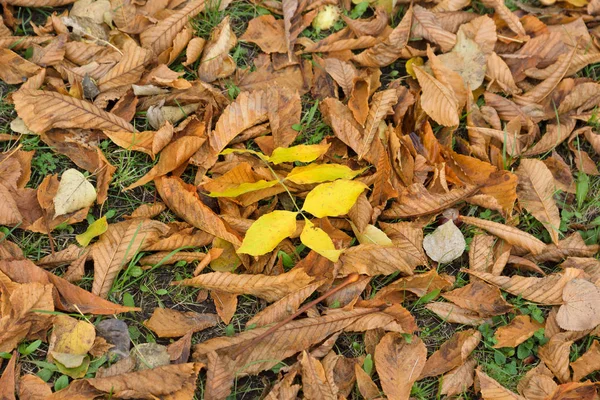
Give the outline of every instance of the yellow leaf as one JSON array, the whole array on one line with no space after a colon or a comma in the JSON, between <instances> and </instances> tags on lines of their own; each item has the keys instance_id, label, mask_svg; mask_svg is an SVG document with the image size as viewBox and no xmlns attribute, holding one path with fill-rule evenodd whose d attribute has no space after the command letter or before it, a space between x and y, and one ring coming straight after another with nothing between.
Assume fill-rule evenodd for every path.
<instances>
[{"instance_id":1,"label":"yellow leaf","mask_svg":"<svg viewBox=\"0 0 600 400\"><path fill-rule=\"evenodd\" d=\"M248 230L240 247L236 252L256 256L265 254L271 251L284 239L294 233L296 226L296 212L284 211L274 211L264 215L254 222Z\"/></svg>"},{"instance_id":2,"label":"yellow leaf","mask_svg":"<svg viewBox=\"0 0 600 400\"><path fill-rule=\"evenodd\" d=\"M418 57L413 57L409 59L406 63L405 68L408 74L414 78L415 79L417 79L416 76L413 66L423 66L424 62L423 58L416 56Z\"/></svg>"},{"instance_id":3,"label":"yellow leaf","mask_svg":"<svg viewBox=\"0 0 600 400\"><path fill-rule=\"evenodd\" d=\"M268 156L260 152L247 149L225 149L219 154L224 155L234 153L247 153L252 154L262 159L270 162L274 164L278 164L286 162L312 162L322 155L326 153L330 145L328 144L324 144L320 145L300 145L287 148L281 148L281 147L274 149L272 155Z\"/></svg>"},{"instance_id":4,"label":"yellow leaf","mask_svg":"<svg viewBox=\"0 0 600 400\"><path fill-rule=\"evenodd\" d=\"M305 184L318 183L337 180L338 179L352 179L364 171L366 168L356 171L355 171L344 165L338 164L311 164L309 165L295 168L287 175L286 179L297 184Z\"/></svg>"},{"instance_id":5,"label":"yellow leaf","mask_svg":"<svg viewBox=\"0 0 600 400\"><path fill-rule=\"evenodd\" d=\"M276 164L287 162L293 162L297 161L302 162L312 162L322 155L326 153L330 145L328 144L324 144L320 145L300 145L287 148L276 148L268 159L271 163Z\"/></svg>"},{"instance_id":6,"label":"yellow leaf","mask_svg":"<svg viewBox=\"0 0 600 400\"><path fill-rule=\"evenodd\" d=\"M249 182L243 183L238 186L231 188L225 190L220 192L213 192L209 193L209 196L214 197L236 197L246 193L262 189L269 188L277 184L279 182L276 180L269 181L261 180L256 182Z\"/></svg>"},{"instance_id":7,"label":"yellow leaf","mask_svg":"<svg viewBox=\"0 0 600 400\"><path fill-rule=\"evenodd\" d=\"M102 234L108 230L108 224L105 216L95 221L89 225L88 229L83 233L76 236L76 240L81 246L86 247L90 243L92 239Z\"/></svg>"},{"instance_id":8,"label":"yellow leaf","mask_svg":"<svg viewBox=\"0 0 600 400\"><path fill-rule=\"evenodd\" d=\"M346 214L352 208L359 196L368 186L358 181L344 180L338 180L333 182L320 184L311 191L307 196L303 206L303 210L308 212L319 218L330 216L337 216Z\"/></svg>"},{"instance_id":9,"label":"yellow leaf","mask_svg":"<svg viewBox=\"0 0 600 400\"><path fill-rule=\"evenodd\" d=\"M337 262L343 250L336 250L332 241L328 234L320 228L316 227L309 219L305 219L305 225L300 236L302 243L324 257L334 262Z\"/></svg>"},{"instance_id":10,"label":"yellow leaf","mask_svg":"<svg viewBox=\"0 0 600 400\"><path fill-rule=\"evenodd\" d=\"M351 222L351 227L354 232L356 237L361 244L376 244L384 246L389 246L393 245L393 243L386 233L381 230L373 225L368 224L362 232Z\"/></svg>"}]
</instances>

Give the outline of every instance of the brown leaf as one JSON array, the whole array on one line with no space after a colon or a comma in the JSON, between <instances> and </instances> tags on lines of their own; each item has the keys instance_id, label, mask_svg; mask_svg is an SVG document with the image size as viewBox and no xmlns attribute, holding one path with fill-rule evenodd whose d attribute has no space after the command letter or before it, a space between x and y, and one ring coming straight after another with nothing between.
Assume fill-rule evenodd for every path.
<instances>
[{"instance_id":1,"label":"brown leaf","mask_svg":"<svg viewBox=\"0 0 600 400\"><path fill-rule=\"evenodd\" d=\"M347 98L351 94L355 85L355 79L358 75L356 68L351 63L335 58L326 58L324 67L327 72L343 90Z\"/></svg>"},{"instance_id":2,"label":"brown leaf","mask_svg":"<svg viewBox=\"0 0 600 400\"><path fill-rule=\"evenodd\" d=\"M489 273L466 270L469 274L493 284L506 291L512 294L534 302L546 305L562 304L563 301L562 294L566 284L573 279L579 277L583 271L572 268L568 268L562 273L556 274L552 274L542 278L517 276L508 277L504 276L495 276Z\"/></svg>"},{"instance_id":3,"label":"brown leaf","mask_svg":"<svg viewBox=\"0 0 600 400\"><path fill-rule=\"evenodd\" d=\"M412 293L419 297L421 297L436 290L445 290L451 288L453 284L451 277L443 275L439 275L434 268L430 271L399 279L383 288L375 294L374 299L381 300L393 303L402 303L406 296L405 292L407 291Z\"/></svg>"},{"instance_id":4,"label":"brown leaf","mask_svg":"<svg viewBox=\"0 0 600 400\"><path fill-rule=\"evenodd\" d=\"M459 124L458 103L456 96L450 87L448 87L428 73L422 67L412 66L422 90L421 101L421 106L426 113L435 121L441 125L448 126L456 126Z\"/></svg>"},{"instance_id":5,"label":"brown leaf","mask_svg":"<svg viewBox=\"0 0 600 400\"><path fill-rule=\"evenodd\" d=\"M406 46L410 37L411 28L413 21L413 9L409 8L398 25L391 32L384 41L378 43L352 58L361 65L368 67L383 67L391 64L402 56L402 52Z\"/></svg>"},{"instance_id":6,"label":"brown leaf","mask_svg":"<svg viewBox=\"0 0 600 400\"><path fill-rule=\"evenodd\" d=\"M217 351L224 354L233 354L241 351L240 359L237 360L237 365L242 367L246 373L256 373L276 365L278 361L304 350L310 345L320 342L332 334L342 329L358 319L371 313L374 311L362 309L354 311L345 312L314 318L308 318L290 322L282 327L259 343L253 343L253 339L269 329L268 327L254 329L245 331L234 337L210 339L195 346L193 356L194 360L205 360L207 355L212 351ZM251 364L245 362L260 361Z\"/></svg>"},{"instance_id":7,"label":"brown leaf","mask_svg":"<svg viewBox=\"0 0 600 400\"><path fill-rule=\"evenodd\" d=\"M200 148L205 141L205 138L203 138L192 136L185 136L168 145L164 149L157 164L141 178L134 183L123 189L126 191L145 184L158 177L165 175L170 172L175 170L188 161L193 154Z\"/></svg>"},{"instance_id":8,"label":"brown leaf","mask_svg":"<svg viewBox=\"0 0 600 400\"><path fill-rule=\"evenodd\" d=\"M237 247L241 245L241 237L231 229L223 220L201 201L194 187L185 183L178 178L172 177L162 177L155 180L157 190L166 205L176 214L190 224L199 229L221 238L231 243Z\"/></svg>"},{"instance_id":9,"label":"brown leaf","mask_svg":"<svg viewBox=\"0 0 600 400\"><path fill-rule=\"evenodd\" d=\"M442 295L445 299L450 301L462 308L468 309L477 312L483 317L494 316L504 314L512 310L512 306L506 302L498 289L480 281L477 281Z\"/></svg>"},{"instance_id":10,"label":"brown leaf","mask_svg":"<svg viewBox=\"0 0 600 400\"><path fill-rule=\"evenodd\" d=\"M302 110L300 94L298 92L285 87L275 89L271 88L266 92L267 108L267 113L273 138L273 144L274 148L287 147L295 140L298 133L293 127L300 122Z\"/></svg>"},{"instance_id":11,"label":"brown leaf","mask_svg":"<svg viewBox=\"0 0 600 400\"><path fill-rule=\"evenodd\" d=\"M377 386L370 377L363 369L359 364L355 364L354 368L355 370L356 380L357 386L361 395L368 400L372 400L377 398L380 396L380 392Z\"/></svg>"},{"instance_id":12,"label":"brown leaf","mask_svg":"<svg viewBox=\"0 0 600 400\"><path fill-rule=\"evenodd\" d=\"M454 34L443 29L435 15L430 11L416 4L413 8L414 16L412 30L412 35L421 36L425 39L431 42L439 45L443 52L448 52L453 48L456 42L456 37Z\"/></svg>"},{"instance_id":13,"label":"brown leaf","mask_svg":"<svg viewBox=\"0 0 600 400\"><path fill-rule=\"evenodd\" d=\"M43 400L48 398L52 393L49 385L36 375L27 374L20 377L18 386L19 388L19 398L23 399L36 400Z\"/></svg>"},{"instance_id":14,"label":"brown leaf","mask_svg":"<svg viewBox=\"0 0 600 400\"><path fill-rule=\"evenodd\" d=\"M553 244L547 245L542 253L535 255L528 255L527 258L538 263L550 261L557 262L561 261L569 257L591 257L600 250L600 245L586 245L579 232L575 232L564 239L559 241L558 245Z\"/></svg>"},{"instance_id":15,"label":"brown leaf","mask_svg":"<svg viewBox=\"0 0 600 400\"><path fill-rule=\"evenodd\" d=\"M166 18L161 20L156 24L140 33L140 41L143 47L152 50L155 55L159 55L171 46L175 37L184 27L188 23L190 18L195 16L203 10L205 5L205 0L192 0L182 8L174 12Z\"/></svg>"},{"instance_id":16,"label":"brown leaf","mask_svg":"<svg viewBox=\"0 0 600 400\"><path fill-rule=\"evenodd\" d=\"M532 321L528 315L518 315L510 323L497 329L494 336L497 342L494 346L494 348L512 347L516 347L534 335L535 332L544 327L543 324L536 321Z\"/></svg>"},{"instance_id":17,"label":"brown leaf","mask_svg":"<svg viewBox=\"0 0 600 400\"><path fill-rule=\"evenodd\" d=\"M470 357L465 363L444 374L442 383L440 393L449 396L454 396L462 393L468 390L474 384L474 374L477 361Z\"/></svg>"},{"instance_id":18,"label":"brown leaf","mask_svg":"<svg viewBox=\"0 0 600 400\"><path fill-rule=\"evenodd\" d=\"M544 400L550 396L558 386L554 381L552 372L541 362L538 366L530 370L519 382L517 388L519 393L529 400Z\"/></svg>"},{"instance_id":19,"label":"brown leaf","mask_svg":"<svg viewBox=\"0 0 600 400\"><path fill-rule=\"evenodd\" d=\"M283 21L275 19L270 13L266 15L262 15L249 21L247 30L245 32L240 38L240 40L256 44L264 52L268 54L275 53L287 53L287 48L283 24Z\"/></svg>"},{"instance_id":20,"label":"brown leaf","mask_svg":"<svg viewBox=\"0 0 600 400\"><path fill-rule=\"evenodd\" d=\"M144 321L144 326L156 333L160 337L180 337L185 335L190 332L194 333L217 325L218 319L215 314L201 314L194 312L180 312L175 310L156 307L150 319Z\"/></svg>"},{"instance_id":21,"label":"brown leaf","mask_svg":"<svg viewBox=\"0 0 600 400\"><path fill-rule=\"evenodd\" d=\"M206 400L215 400L224 399L228 397L230 393L236 376L235 365L233 361L227 355L219 356L215 351L208 354L207 368L206 389L204 396Z\"/></svg>"},{"instance_id":22,"label":"brown leaf","mask_svg":"<svg viewBox=\"0 0 600 400\"><path fill-rule=\"evenodd\" d=\"M522 159L516 173L519 178L519 183L517 187L517 193L519 201L537 220L541 222L549 233L553 242L557 245L560 223L561 221L558 209L554 201L553 196L555 191L554 180L550 171L542 161L534 159Z\"/></svg>"},{"instance_id":23,"label":"brown leaf","mask_svg":"<svg viewBox=\"0 0 600 400\"><path fill-rule=\"evenodd\" d=\"M227 272L215 272L204 274L188 279L176 282L173 284L188 286L205 288L211 290L217 290L228 293L235 294L249 294L266 300L270 302L276 301L291 293L304 287L314 280L301 269L294 269L281 275L271 276L259 274L252 275L248 274L235 274Z\"/></svg>"},{"instance_id":24,"label":"brown leaf","mask_svg":"<svg viewBox=\"0 0 600 400\"><path fill-rule=\"evenodd\" d=\"M433 194L426 189L425 186L419 183L415 183L400 193L399 201L392 204L392 207L382 213L382 217L386 219L405 218L411 218L438 213L456 204L477 191L477 186L467 186L463 188L454 189L445 194Z\"/></svg>"},{"instance_id":25,"label":"brown leaf","mask_svg":"<svg viewBox=\"0 0 600 400\"><path fill-rule=\"evenodd\" d=\"M333 383L328 381L323 365L315 358L304 351L301 358L302 374L303 391L306 399L315 399L333 400L338 399L336 395L337 389Z\"/></svg>"},{"instance_id":26,"label":"brown leaf","mask_svg":"<svg viewBox=\"0 0 600 400\"><path fill-rule=\"evenodd\" d=\"M162 234L166 233L167 227L158 221L131 219L131 220L109 225L108 230L102 234L91 250L94 261L94 279L92 288L92 292L102 297L106 298L117 275L126 264L135 256L138 251L143 250L146 245L155 241Z\"/></svg>"},{"instance_id":27,"label":"brown leaf","mask_svg":"<svg viewBox=\"0 0 600 400\"><path fill-rule=\"evenodd\" d=\"M11 84L20 84L24 82L29 78L39 72L40 67L21 57L16 53L11 50L3 48L0 48L0 79L6 83Z\"/></svg>"},{"instance_id":28,"label":"brown leaf","mask_svg":"<svg viewBox=\"0 0 600 400\"><path fill-rule=\"evenodd\" d=\"M266 121L268 116L268 110L267 97L263 91L258 90L251 93L243 92L237 97L235 102L229 105L223 112L217 122L215 129L194 157L200 164L206 168L210 168L217 159L218 155L229 143L233 139L245 130L255 125Z\"/></svg>"},{"instance_id":29,"label":"brown leaf","mask_svg":"<svg viewBox=\"0 0 600 400\"><path fill-rule=\"evenodd\" d=\"M283 320L293 314L307 298L311 296L316 289L323 285L324 281L321 280L316 282L311 283L306 286L283 297L256 314L246 323L246 326L254 325L258 327L266 326Z\"/></svg>"},{"instance_id":30,"label":"brown leaf","mask_svg":"<svg viewBox=\"0 0 600 400\"><path fill-rule=\"evenodd\" d=\"M407 399L410 397L411 389L414 383L419 377L426 363L427 354L427 350L424 343L416 336L412 336L411 340L407 341L400 333L389 333L384 336L376 347L374 357L375 364L384 393L391 399Z\"/></svg>"},{"instance_id":31,"label":"brown leaf","mask_svg":"<svg viewBox=\"0 0 600 400\"><path fill-rule=\"evenodd\" d=\"M339 271L340 276L344 276L354 273L371 276L382 274L387 275L400 271L403 275L412 275L415 267L419 265L424 265L426 262L421 255L412 253L412 244L406 243L390 246L384 246L376 244L363 244L351 247L345 250L340 258L342 264Z\"/></svg>"},{"instance_id":32,"label":"brown leaf","mask_svg":"<svg viewBox=\"0 0 600 400\"><path fill-rule=\"evenodd\" d=\"M118 131L122 130L133 131L133 126L123 119L115 115L102 110L91 103L54 92L39 90L22 89L12 95L17 112L24 121L28 128L37 133L42 133L52 128L89 128L110 131ZM54 112L59 108L61 112Z\"/></svg>"},{"instance_id":33,"label":"brown leaf","mask_svg":"<svg viewBox=\"0 0 600 400\"><path fill-rule=\"evenodd\" d=\"M585 353L574 361L570 363L570 365L573 371L573 381L578 382L591 373L600 369L600 345L598 341L594 340L591 345Z\"/></svg>"},{"instance_id":34,"label":"brown leaf","mask_svg":"<svg viewBox=\"0 0 600 400\"><path fill-rule=\"evenodd\" d=\"M233 294L217 290L211 290L211 296L213 299L217 313L223 322L225 324L229 324L235 313L237 308L238 302L237 294Z\"/></svg>"},{"instance_id":35,"label":"brown leaf","mask_svg":"<svg viewBox=\"0 0 600 400\"><path fill-rule=\"evenodd\" d=\"M379 130L379 125L392 110L393 106L397 103L398 99L397 93L395 89L387 89L389 90L380 91L374 94L371 103L368 116L366 122L365 129L363 133L363 139L360 152L358 154L359 160L364 157L366 153L370 151L372 142L376 134Z\"/></svg>"},{"instance_id":36,"label":"brown leaf","mask_svg":"<svg viewBox=\"0 0 600 400\"><path fill-rule=\"evenodd\" d=\"M237 44L237 38L230 25L229 16L227 16L221 22L213 31L210 38L205 46L198 70L198 75L204 82L212 82L218 79L226 77L230 75L235 71L236 65L234 60L229 54L230 50Z\"/></svg>"},{"instance_id":37,"label":"brown leaf","mask_svg":"<svg viewBox=\"0 0 600 400\"><path fill-rule=\"evenodd\" d=\"M145 65L150 61L152 52L140 47L131 39L125 42L123 49L123 56L116 65L98 80L98 89L102 92L118 88L124 86L128 87L132 84L137 83L141 77L144 70Z\"/></svg>"},{"instance_id":38,"label":"brown leaf","mask_svg":"<svg viewBox=\"0 0 600 400\"><path fill-rule=\"evenodd\" d=\"M11 293L3 296L3 314L0 320L0 351L5 352L10 352L23 340L39 332L46 332L52 323L50 314L38 313L33 310L50 312L54 311L54 305L52 299L52 285L33 282L19 285L14 288Z\"/></svg>"},{"instance_id":39,"label":"brown leaf","mask_svg":"<svg viewBox=\"0 0 600 400\"><path fill-rule=\"evenodd\" d=\"M562 334L558 334L550 338L549 342L544 345L539 347L538 352L539 357L548 367L560 382L564 383L570 381L569 358L570 348L573 343L573 340L567 340Z\"/></svg>"},{"instance_id":40,"label":"brown leaf","mask_svg":"<svg viewBox=\"0 0 600 400\"><path fill-rule=\"evenodd\" d=\"M528 156L532 156L548 152L566 140L572 133L576 123L574 119L568 117L562 118L556 123L548 124L546 127L546 132L538 142L524 152L524 155Z\"/></svg>"},{"instance_id":41,"label":"brown leaf","mask_svg":"<svg viewBox=\"0 0 600 400\"><path fill-rule=\"evenodd\" d=\"M427 361L419 379L435 376L445 373L463 364L467 359L471 353L478 345L482 337L480 332L472 329L455 333L451 338L441 345L439 349L432 354Z\"/></svg>"},{"instance_id":42,"label":"brown leaf","mask_svg":"<svg viewBox=\"0 0 600 400\"><path fill-rule=\"evenodd\" d=\"M534 254L541 254L545 249L546 245L534 236L515 228L495 222L467 216L461 216L460 220L470 225L483 229L513 245L518 246L529 251Z\"/></svg>"},{"instance_id":43,"label":"brown leaf","mask_svg":"<svg viewBox=\"0 0 600 400\"><path fill-rule=\"evenodd\" d=\"M526 400L517 394L512 392L504 387L496 381L483 372L480 367L476 369L476 374L481 394L483 400Z\"/></svg>"},{"instance_id":44,"label":"brown leaf","mask_svg":"<svg viewBox=\"0 0 600 400\"><path fill-rule=\"evenodd\" d=\"M16 378L15 374L17 366L16 363L18 356L18 352L14 351L9 361L0 378L0 397L4 400L16 400L15 394L16 388Z\"/></svg>"},{"instance_id":45,"label":"brown leaf","mask_svg":"<svg viewBox=\"0 0 600 400\"><path fill-rule=\"evenodd\" d=\"M99 315L110 315L118 313L136 311L136 308L125 307L112 303L76 286L61 278L53 274L38 267L30 261L26 260L21 260L17 261L0 261L0 270L16 282L22 283L31 282L38 282L43 284L52 283L59 294L55 298L56 308L70 312L89 313Z\"/></svg>"},{"instance_id":46,"label":"brown leaf","mask_svg":"<svg viewBox=\"0 0 600 400\"><path fill-rule=\"evenodd\" d=\"M494 8L495 12L499 18L503 20L509 28L511 30L516 33L519 38L527 38L525 29L521 23L518 17L507 7L503 1L499 0L485 0L486 7Z\"/></svg>"},{"instance_id":47,"label":"brown leaf","mask_svg":"<svg viewBox=\"0 0 600 400\"><path fill-rule=\"evenodd\" d=\"M563 303L559 309L556 317L556 321L562 329L573 331L582 331L595 328L600 322L600 289L595 284L583 279L574 279L565 284L562 294Z\"/></svg>"},{"instance_id":48,"label":"brown leaf","mask_svg":"<svg viewBox=\"0 0 600 400\"><path fill-rule=\"evenodd\" d=\"M500 57L493 51L488 58L487 61L486 77L489 81L487 89L493 92L496 92L500 91L506 94L512 95L521 93L521 89L517 87L512 74L508 66L501 57Z\"/></svg>"}]
</instances>

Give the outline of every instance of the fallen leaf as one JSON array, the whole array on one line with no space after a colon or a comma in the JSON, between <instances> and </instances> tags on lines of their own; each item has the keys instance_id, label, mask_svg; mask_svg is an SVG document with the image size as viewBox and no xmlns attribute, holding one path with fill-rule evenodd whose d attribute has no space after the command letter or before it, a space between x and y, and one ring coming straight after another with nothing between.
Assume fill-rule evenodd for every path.
<instances>
[{"instance_id":1,"label":"fallen leaf","mask_svg":"<svg viewBox=\"0 0 600 400\"><path fill-rule=\"evenodd\" d=\"M188 312L180 312L175 310L156 307L150 319L144 321L144 325L158 335L158 337L180 337L185 335L190 332L194 333L217 325L218 319L215 314L202 314L190 311Z\"/></svg>"},{"instance_id":2,"label":"fallen leaf","mask_svg":"<svg viewBox=\"0 0 600 400\"><path fill-rule=\"evenodd\" d=\"M466 244L463 234L460 231L450 219L449 221L440 226L432 233L426 236L423 241L423 247L427 255L434 261L442 263L448 263L458 258L463 254Z\"/></svg>"},{"instance_id":3,"label":"fallen leaf","mask_svg":"<svg viewBox=\"0 0 600 400\"><path fill-rule=\"evenodd\" d=\"M480 389L481 395L484 400L526 400L523 397L516 394L505 388L496 381L483 372L480 367L476 369L476 374Z\"/></svg>"},{"instance_id":4,"label":"fallen leaf","mask_svg":"<svg viewBox=\"0 0 600 400\"><path fill-rule=\"evenodd\" d=\"M563 303L559 309L556 318L559 325L562 329L573 331L582 331L595 328L600 322L600 314L597 310L600 306L600 289L594 284L583 279L574 279L566 283L562 292Z\"/></svg>"},{"instance_id":5,"label":"fallen leaf","mask_svg":"<svg viewBox=\"0 0 600 400\"><path fill-rule=\"evenodd\" d=\"M455 333L452 337L440 346L439 350L435 351L427 360L419 379L440 375L445 373L463 364L467 359L471 353L478 345L482 337L480 332L471 329Z\"/></svg>"},{"instance_id":6,"label":"fallen leaf","mask_svg":"<svg viewBox=\"0 0 600 400\"><path fill-rule=\"evenodd\" d=\"M504 314L512 310L512 306L504 299L498 289L480 281L476 281L465 286L446 293L441 296L462 308L474 311L484 317L500 315Z\"/></svg>"},{"instance_id":7,"label":"fallen leaf","mask_svg":"<svg viewBox=\"0 0 600 400\"><path fill-rule=\"evenodd\" d=\"M384 336L376 347L374 356L374 360L384 393L391 399L408 399L413 385L418 378L425 365L426 361L427 351L425 345L420 338L413 335L409 341L401 335L397 333L389 333Z\"/></svg>"},{"instance_id":8,"label":"fallen leaf","mask_svg":"<svg viewBox=\"0 0 600 400\"><path fill-rule=\"evenodd\" d=\"M227 15L213 31L203 50L203 55L200 61L198 72L198 76L205 82L212 82L218 79L226 77L230 75L234 72L236 65L234 59L229 55L229 51L237 44L237 39L230 25L229 18Z\"/></svg>"},{"instance_id":9,"label":"fallen leaf","mask_svg":"<svg viewBox=\"0 0 600 400\"><path fill-rule=\"evenodd\" d=\"M347 214L356 201L358 197L367 187L362 182L341 179L330 183L324 183L319 185L309 192L305 200L302 210L306 211L319 218L330 216L337 216Z\"/></svg>"},{"instance_id":10,"label":"fallen leaf","mask_svg":"<svg viewBox=\"0 0 600 400\"><path fill-rule=\"evenodd\" d=\"M513 347L513 348L524 342L534 335L537 331L543 328L543 324L536 321L532 321L528 315L518 315L510 323L497 329L494 335L496 342L493 348Z\"/></svg>"},{"instance_id":11,"label":"fallen leaf","mask_svg":"<svg viewBox=\"0 0 600 400\"><path fill-rule=\"evenodd\" d=\"M83 174L75 169L68 169L62 174L60 183L56 195L53 200L55 209L55 217L67 214L91 206L96 199L97 195L93 186L86 178Z\"/></svg>"},{"instance_id":12,"label":"fallen leaf","mask_svg":"<svg viewBox=\"0 0 600 400\"><path fill-rule=\"evenodd\" d=\"M460 394L468 390L473 385L475 369L477 362L474 358L469 358L465 363L444 374L442 383L440 393L448 396L452 396Z\"/></svg>"}]
</instances>

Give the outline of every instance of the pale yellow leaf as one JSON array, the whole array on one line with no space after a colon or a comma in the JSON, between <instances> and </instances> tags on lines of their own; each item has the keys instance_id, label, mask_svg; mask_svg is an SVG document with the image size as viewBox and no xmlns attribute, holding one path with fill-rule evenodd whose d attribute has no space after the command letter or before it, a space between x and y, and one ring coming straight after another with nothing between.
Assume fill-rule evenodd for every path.
<instances>
[{"instance_id":1,"label":"pale yellow leaf","mask_svg":"<svg viewBox=\"0 0 600 400\"><path fill-rule=\"evenodd\" d=\"M298 184L305 184L318 183L330 181L334 181L338 179L352 179L358 175L365 171L365 169L355 171L345 165L337 164L311 164L304 166L296 167L287 175L285 179Z\"/></svg>"},{"instance_id":2,"label":"pale yellow leaf","mask_svg":"<svg viewBox=\"0 0 600 400\"><path fill-rule=\"evenodd\" d=\"M309 220L305 218L305 224L300 237L302 243L319 254L332 261L337 262L343 250L337 250L328 234L323 230L315 225Z\"/></svg>"},{"instance_id":3,"label":"pale yellow leaf","mask_svg":"<svg viewBox=\"0 0 600 400\"><path fill-rule=\"evenodd\" d=\"M97 195L94 187L86 178L82 173L75 169L68 169L62 174L57 193L53 200L55 211L55 217L67 214L91 206L96 199Z\"/></svg>"}]
</instances>

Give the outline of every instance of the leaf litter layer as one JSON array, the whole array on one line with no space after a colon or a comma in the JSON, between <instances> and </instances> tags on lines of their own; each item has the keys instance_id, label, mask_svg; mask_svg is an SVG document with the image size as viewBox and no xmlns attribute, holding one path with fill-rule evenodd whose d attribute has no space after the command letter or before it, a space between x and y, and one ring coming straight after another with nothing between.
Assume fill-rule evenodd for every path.
<instances>
[{"instance_id":1,"label":"leaf litter layer","mask_svg":"<svg viewBox=\"0 0 600 400\"><path fill-rule=\"evenodd\" d=\"M600 221L599 124L600 88L595 75L600 56L597 0L506 4L502 1L405 3L389 0L247 0L144 2L125 0L7 0L0 21L0 124L0 341L0 397L9 399L116 398L224 398L315 399L358 398L427 399L439 396L492 399L596 399L599 362L600 264L598 260Z\"/></svg>"}]
</instances>

